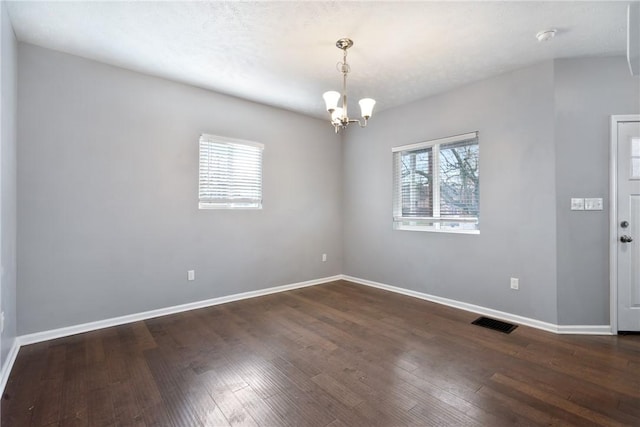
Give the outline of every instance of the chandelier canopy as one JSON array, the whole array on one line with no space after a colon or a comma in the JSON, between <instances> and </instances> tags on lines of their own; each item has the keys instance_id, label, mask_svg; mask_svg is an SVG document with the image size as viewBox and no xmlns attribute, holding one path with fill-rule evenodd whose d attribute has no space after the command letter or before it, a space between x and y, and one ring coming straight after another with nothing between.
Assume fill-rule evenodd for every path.
<instances>
[{"instance_id":1,"label":"chandelier canopy","mask_svg":"<svg viewBox=\"0 0 640 427\"><path fill-rule=\"evenodd\" d=\"M350 67L347 62L347 50L353 46L353 41L348 38L341 38L336 42L336 46L343 51L343 61L337 63L337 69L343 76L343 88L342 93L335 91L324 92L323 97L326 105L326 109L330 115L330 121L334 128L336 133L345 128L351 123L358 123L360 127L365 127L372 113L376 101L371 98L364 98L359 101L363 122L358 119L351 119L348 117L347 104L347 75L350 71ZM341 106L338 105L341 100Z\"/></svg>"}]
</instances>

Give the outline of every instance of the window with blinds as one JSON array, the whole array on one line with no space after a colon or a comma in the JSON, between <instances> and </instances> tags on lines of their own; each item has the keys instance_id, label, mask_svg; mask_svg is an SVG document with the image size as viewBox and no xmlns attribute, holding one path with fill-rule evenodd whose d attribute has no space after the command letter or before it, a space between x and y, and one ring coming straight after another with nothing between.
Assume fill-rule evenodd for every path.
<instances>
[{"instance_id":1,"label":"window with blinds","mask_svg":"<svg viewBox=\"0 0 640 427\"><path fill-rule=\"evenodd\" d=\"M477 132L455 136L393 148L394 192L393 215L395 229L461 232L479 233L479 141Z\"/></svg>"},{"instance_id":2,"label":"window with blinds","mask_svg":"<svg viewBox=\"0 0 640 427\"><path fill-rule=\"evenodd\" d=\"M262 209L262 157L264 146L259 143L203 134L199 141L199 209Z\"/></svg>"}]
</instances>

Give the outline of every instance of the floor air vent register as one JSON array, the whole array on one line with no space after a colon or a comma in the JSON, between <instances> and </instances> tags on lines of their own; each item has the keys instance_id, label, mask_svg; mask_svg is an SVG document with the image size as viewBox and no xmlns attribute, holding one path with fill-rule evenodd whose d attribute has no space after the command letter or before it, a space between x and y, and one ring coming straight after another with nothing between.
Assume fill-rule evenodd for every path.
<instances>
[{"instance_id":1,"label":"floor air vent register","mask_svg":"<svg viewBox=\"0 0 640 427\"><path fill-rule=\"evenodd\" d=\"M482 316L473 321L472 324L480 326L501 332L508 334L517 328L517 325Z\"/></svg>"}]
</instances>

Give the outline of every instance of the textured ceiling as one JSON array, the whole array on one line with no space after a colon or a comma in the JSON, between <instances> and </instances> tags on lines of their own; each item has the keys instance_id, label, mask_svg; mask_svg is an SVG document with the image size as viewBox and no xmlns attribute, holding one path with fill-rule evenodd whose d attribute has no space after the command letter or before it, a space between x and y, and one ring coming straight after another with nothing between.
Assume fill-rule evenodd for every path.
<instances>
[{"instance_id":1,"label":"textured ceiling","mask_svg":"<svg viewBox=\"0 0 640 427\"><path fill-rule=\"evenodd\" d=\"M340 89L340 76L335 67L342 53L334 45L339 37L351 37L355 43L349 54L351 69L348 92L351 102L366 96L377 99L376 111L406 103L499 73L551 58L624 54L626 47L626 1L584 2L462 2L440 1L408 2L275 2L149 2L131 1L109 2L6 2L18 40L134 70L183 82L228 94L320 117L326 115L321 95L325 90ZM558 28L556 39L540 44L534 37L537 32L549 28Z\"/></svg>"}]
</instances>

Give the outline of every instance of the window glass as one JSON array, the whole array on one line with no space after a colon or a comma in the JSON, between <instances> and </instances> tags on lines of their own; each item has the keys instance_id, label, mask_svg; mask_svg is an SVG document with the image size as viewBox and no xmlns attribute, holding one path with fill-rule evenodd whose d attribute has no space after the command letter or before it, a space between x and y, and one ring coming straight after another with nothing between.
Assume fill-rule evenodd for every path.
<instances>
[{"instance_id":1,"label":"window glass","mask_svg":"<svg viewBox=\"0 0 640 427\"><path fill-rule=\"evenodd\" d=\"M393 212L395 228L409 230L479 232L479 143L477 132L467 134L393 148L394 172L394 197Z\"/></svg>"},{"instance_id":2,"label":"window glass","mask_svg":"<svg viewBox=\"0 0 640 427\"><path fill-rule=\"evenodd\" d=\"M199 152L199 209L260 209L262 205L262 164L263 144L210 135L202 135L200 139Z\"/></svg>"}]
</instances>

